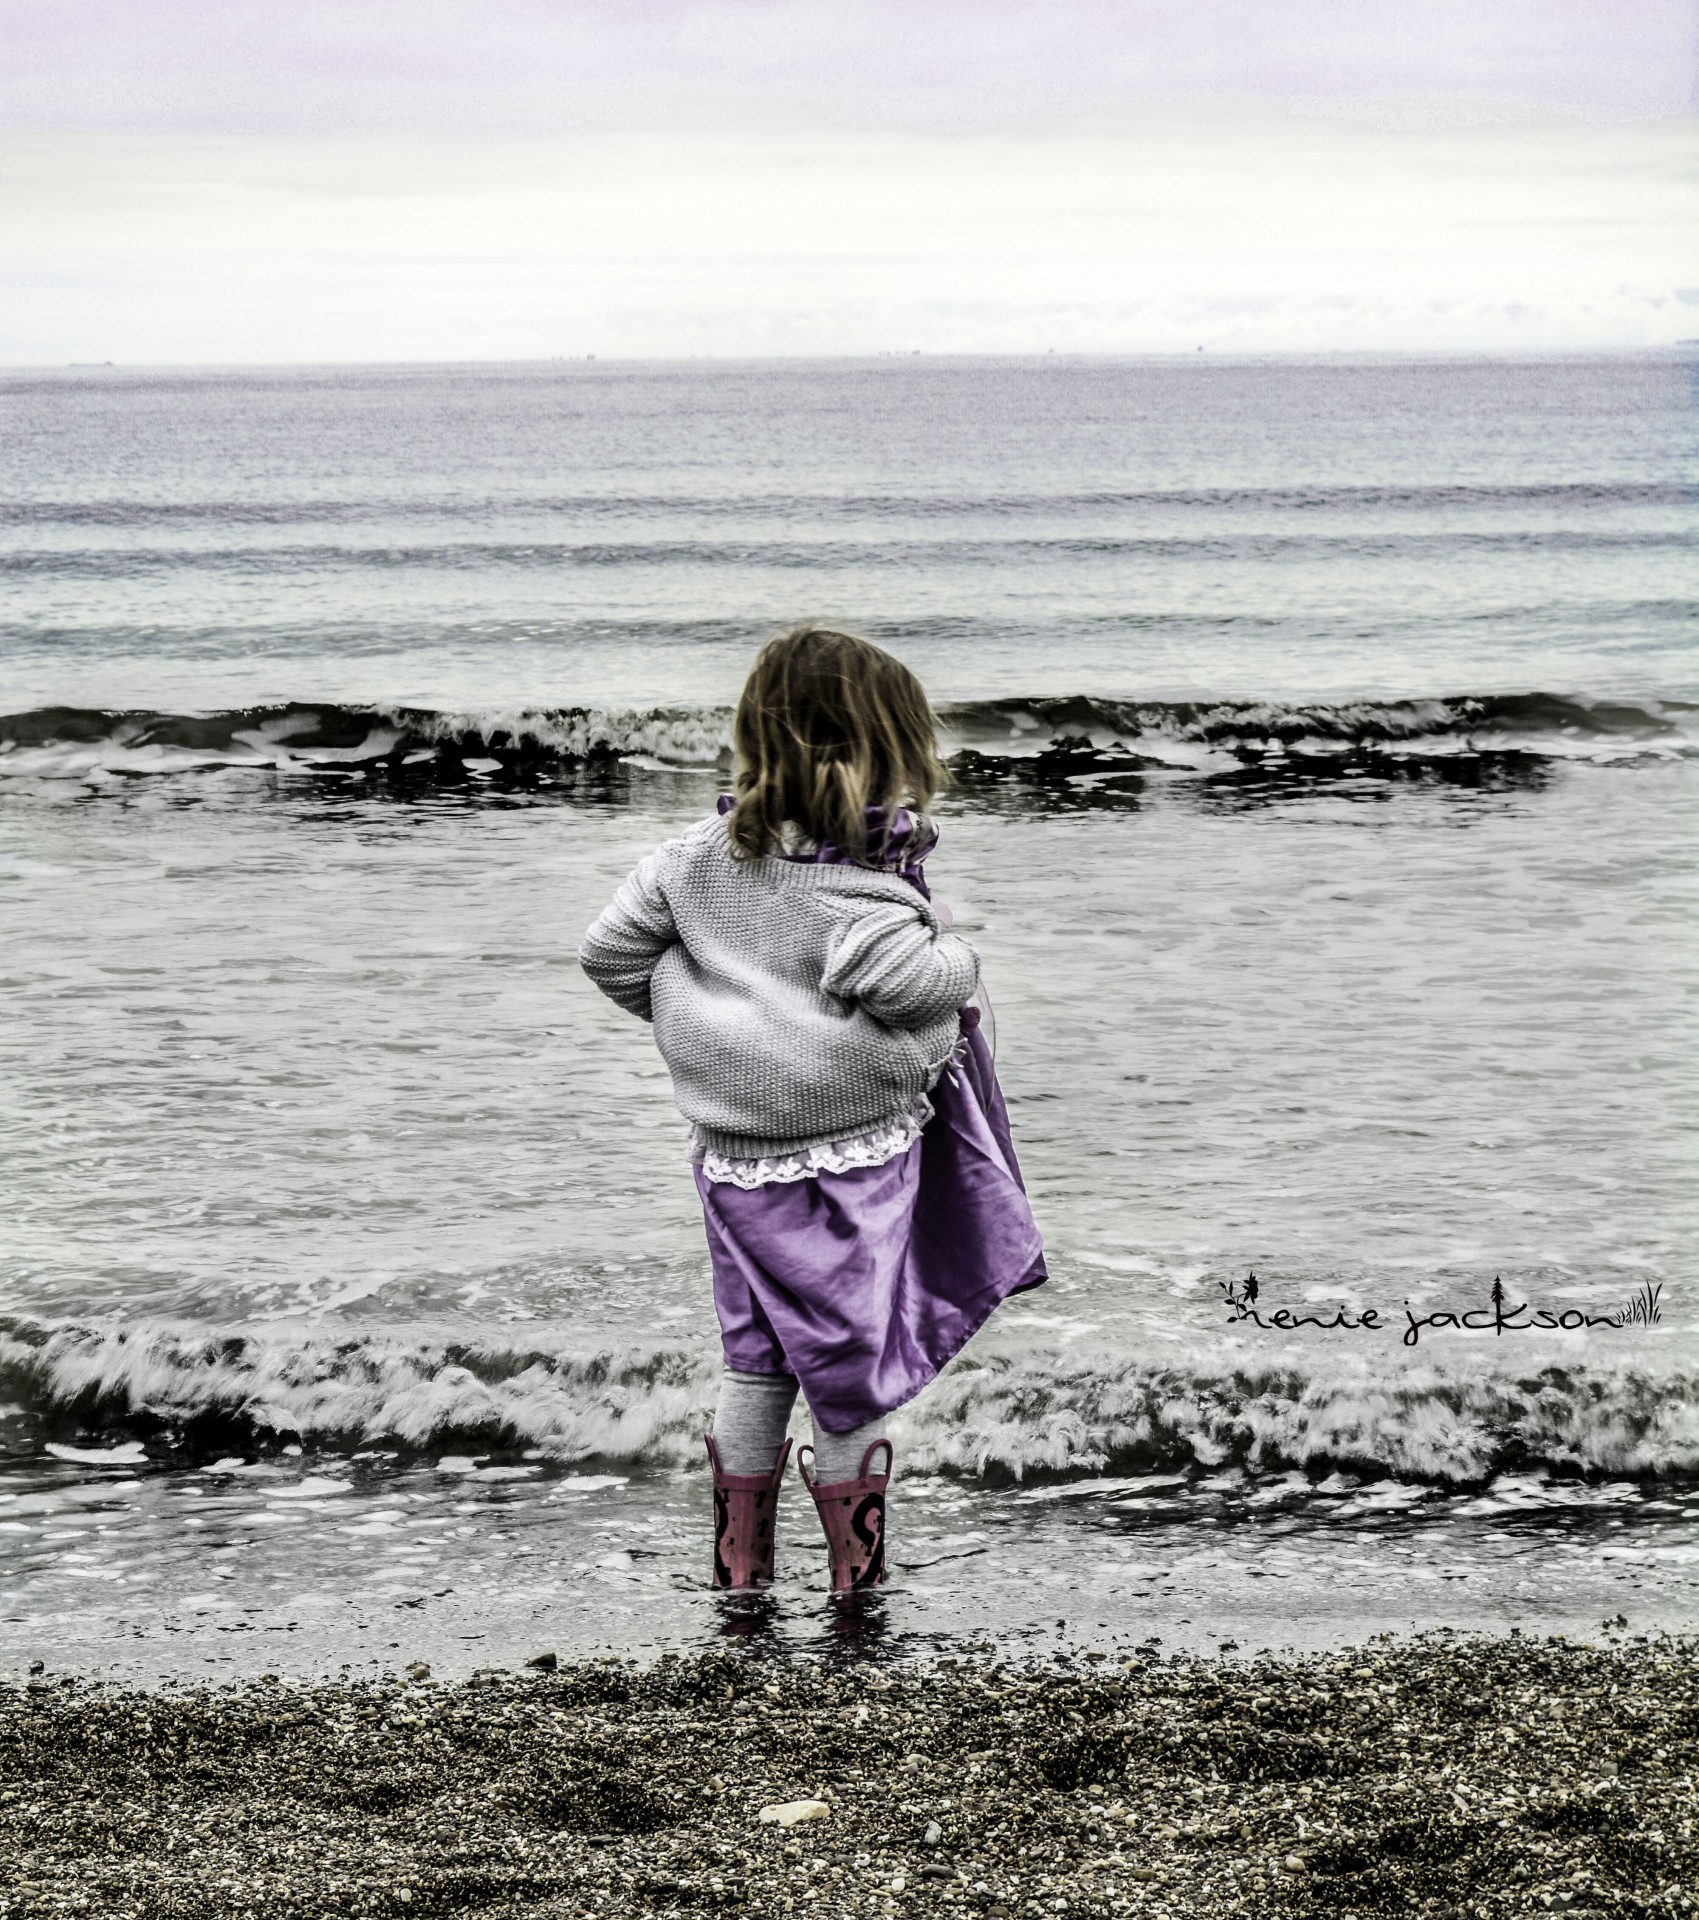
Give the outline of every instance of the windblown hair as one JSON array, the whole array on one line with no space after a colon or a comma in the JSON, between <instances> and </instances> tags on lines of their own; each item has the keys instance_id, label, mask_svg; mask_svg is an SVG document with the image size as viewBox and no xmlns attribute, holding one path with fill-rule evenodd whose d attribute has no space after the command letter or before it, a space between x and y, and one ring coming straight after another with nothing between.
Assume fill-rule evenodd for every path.
<instances>
[{"instance_id":1,"label":"windblown hair","mask_svg":"<svg viewBox=\"0 0 1699 1920\"><path fill-rule=\"evenodd\" d=\"M760 651L742 693L733 726L736 801L727 819L733 853L756 858L778 849L786 821L821 845L829 843L861 865L879 865L877 817L870 837L868 809L881 809L887 822L901 805L922 811L949 779L937 751L936 723L923 688L906 666L865 639L803 624L769 641Z\"/></svg>"}]
</instances>

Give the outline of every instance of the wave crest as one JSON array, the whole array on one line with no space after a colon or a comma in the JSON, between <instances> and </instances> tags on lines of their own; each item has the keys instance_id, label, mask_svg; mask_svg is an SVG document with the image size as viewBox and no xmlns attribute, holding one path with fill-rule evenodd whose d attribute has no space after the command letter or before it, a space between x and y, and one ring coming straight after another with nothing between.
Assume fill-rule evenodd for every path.
<instances>
[{"instance_id":1,"label":"wave crest","mask_svg":"<svg viewBox=\"0 0 1699 1920\"><path fill-rule=\"evenodd\" d=\"M1534 693L1334 702L1116 700L1081 696L946 703L939 711L947 750L955 755L970 794L977 774L1023 769L1063 781L1158 770L1203 774L1304 769L1320 774L1444 767L1495 759L1612 758L1692 752L1698 707L1672 700L1610 700ZM197 714L54 707L0 716L0 776L86 780L238 767L334 776L383 775L394 785L550 784L587 767L624 761L666 769L726 772L730 764L731 709L711 706L640 709L582 706L454 712L399 706L303 703Z\"/></svg>"},{"instance_id":2,"label":"wave crest","mask_svg":"<svg viewBox=\"0 0 1699 1920\"><path fill-rule=\"evenodd\" d=\"M1237 1468L1251 1474L1348 1472L1447 1487L1475 1487L1506 1471L1687 1481L1699 1477L1699 1374L1641 1366L1551 1365L1523 1374L1446 1375L1419 1369L1375 1371L1359 1362L1259 1367L1117 1359L1091 1361L1041 1354L965 1356L893 1423L907 1466L995 1480ZM719 1374L711 1347L599 1348L490 1337L422 1339L277 1330L199 1331L171 1325L44 1324L0 1322L0 1382L28 1429L13 1440L31 1449L91 1436L142 1440L166 1462L298 1441L328 1446L385 1444L411 1454L471 1445L532 1447L557 1460L697 1464Z\"/></svg>"}]
</instances>

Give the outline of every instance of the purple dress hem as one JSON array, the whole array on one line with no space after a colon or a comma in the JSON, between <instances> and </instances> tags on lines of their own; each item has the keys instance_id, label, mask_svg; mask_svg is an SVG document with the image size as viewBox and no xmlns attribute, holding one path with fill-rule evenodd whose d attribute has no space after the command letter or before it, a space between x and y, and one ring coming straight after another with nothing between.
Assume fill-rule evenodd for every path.
<instances>
[{"instance_id":1,"label":"purple dress hem","mask_svg":"<svg viewBox=\"0 0 1699 1920\"><path fill-rule=\"evenodd\" d=\"M971 1007L963 1015L964 1046L933 1089L934 1117L907 1151L882 1165L753 1189L709 1181L696 1169L712 1262L726 1365L740 1372L796 1374L813 1413L827 1432L845 1432L884 1416L914 1398L964 1348L1004 1299L1046 1281L1042 1242L1024 1192L988 1048Z\"/></svg>"}]
</instances>

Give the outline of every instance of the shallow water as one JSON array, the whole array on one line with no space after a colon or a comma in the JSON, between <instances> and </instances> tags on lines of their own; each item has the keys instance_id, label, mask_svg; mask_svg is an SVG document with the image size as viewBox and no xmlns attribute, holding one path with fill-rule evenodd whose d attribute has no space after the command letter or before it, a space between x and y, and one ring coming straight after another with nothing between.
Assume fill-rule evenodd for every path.
<instances>
[{"instance_id":1,"label":"shallow water","mask_svg":"<svg viewBox=\"0 0 1699 1920\"><path fill-rule=\"evenodd\" d=\"M0 1282L0 1543L10 1648L50 1631L92 1646L123 1617L153 1649L250 1621L368 1618L582 1644L715 1630L696 1585L699 1438L715 1372L705 1253L678 1120L646 1032L593 993L571 958L580 931L639 854L710 807L724 780L725 703L762 628L801 611L839 614L901 647L943 701L959 774L930 876L984 955L1016 1138L1051 1253L1051 1286L1005 1310L895 1430L909 1478L897 1559L970 1548L973 1621L1006 1634L1066 1611L1103 1622L1257 1622L1574 1618L1627 1594L1665 1619L1692 1613L1699 1409L1691 1131L1695 787L1690 368L1658 358L1542 364L526 370L15 379L0 389L9 431L0 735L0 1145L7 1190ZM948 1626L963 1587L941 1558L888 1603L898 1637Z\"/></svg>"},{"instance_id":2,"label":"shallow water","mask_svg":"<svg viewBox=\"0 0 1699 1920\"><path fill-rule=\"evenodd\" d=\"M817 1532L795 1489L781 1505L778 1583L762 1596L720 1596L707 1591L702 1487L677 1473L564 1471L537 1461L498 1465L461 1455L416 1467L367 1456L214 1462L195 1475L63 1462L11 1476L6 1627L0 1672L34 1659L140 1679L191 1671L317 1673L346 1664L392 1670L423 1657L442 1678L553 1652L563 1659L610 1650L647 1656L727 1638L906 1659L952 1649L961 1642L1111 1647L1154 1637L1170 1650L1320 1649L1383 1633L1430 1629L1563 1631L1585 1639L1619 1623L1635 1631L1690 1622L1699 1544L1699 1492L1662 1497L1621 1480L1556 1494L1539 1476L1508 1475L1473 1500L1348 1476L1133 1475L1012 1491L928 1474L906 1476L897 1505L893 1583L880 1594L832 1602Z\"/></svg>"}]
</instances>

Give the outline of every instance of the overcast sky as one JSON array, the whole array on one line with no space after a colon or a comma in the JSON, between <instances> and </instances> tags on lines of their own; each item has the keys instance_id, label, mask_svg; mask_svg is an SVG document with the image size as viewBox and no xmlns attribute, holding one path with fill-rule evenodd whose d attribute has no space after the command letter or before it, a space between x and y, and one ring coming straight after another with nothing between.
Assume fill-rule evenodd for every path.
<instances>
[{"instance_id":1,"label":"overcast sky","mask_svg":"<svg viewBox=\"0 0 1699 1920\"><path fill-rule=\"evenodd\" d=\"M0 360L16 364L831 352L1531 347L1652 344L1699 333L1694 0L742 0L550 0L0 0Z\"/></svg>"}]
</instances>

